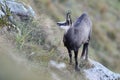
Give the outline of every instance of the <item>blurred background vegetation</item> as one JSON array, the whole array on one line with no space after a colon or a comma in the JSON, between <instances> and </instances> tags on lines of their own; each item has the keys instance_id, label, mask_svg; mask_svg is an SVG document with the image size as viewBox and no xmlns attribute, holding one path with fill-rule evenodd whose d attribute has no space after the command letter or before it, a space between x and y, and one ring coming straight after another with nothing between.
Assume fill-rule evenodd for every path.
<instances>
[{"instance_id":1,"label":"blurred background vegetation","mask_svg":"<svg viewBox=\"0 0 120 80\"><path fill-rule=\"evenodd\" d=\"M79 17L83 12L87 12L92 20L93 25L92 38L90 42L89 53L89 57L94 60L96 60L113 71L118 72L120 73L120 0L70 0L17 0L15 1L23 2L26 4L31 5L36 14L35 18L25 21L15 20L15 23L17 27L21 30L21 34L15 33L17 34L5 33L6 39L20 51L22 51L20 55L24 55L24 56L27 60L40 65L45 66L43 67L48 66L48 62L51 60L62 61L68 64L68 54L66 49L63 44L62 39L64 32L63 30L59 29L57 25L56 26L56 22L61 21L65 19L65 15L68 9L72 12L72 18L74 22L78 16ZM80 58L82 48L82 46L79 51L79 56Z\"/></svg>"},{"instance_id":2,"label":"blurred background vegetation","mask_svg":"<svg viewBox=\"0 0 120 80\"><path fill-rule=\"evenodd\" d=\"M90 43L89 54L90 58L94 59L100 62L104 65L113 70L113 71L120 72L120 63L119 65L120 57L120 18L120 14L119 16L120 10L120 1L118 0L98 0L100 1L94 0L32 0L28 2L34 9L37 14L38 23L44 27L42 27L38 29L44 28L45 31L43 33L45 32L46 36L48 39L38 38L41 39L43 45L43 42L49 44L45 41L47 40L50 41L49 45L51 45L55 46L54 48L59 50L59 52L65 54L67 57L67 52L63 45L62 40L62 35L65 32L57 28L56 23L57 22L65 19L65 15L67 11L67 10L71 10L72 14L72 18L74 22L77 17L79 17L83 12L87 12L91 18L93 23L93 27L92 38ZM27 3L28 1L29 0L22 0ZM79 54L81 54L81 50L80 49ZM83 47L79 48L82 49L82 48ZM42 23L40 22L43 21Z\"/></svg>"}]
</instances>

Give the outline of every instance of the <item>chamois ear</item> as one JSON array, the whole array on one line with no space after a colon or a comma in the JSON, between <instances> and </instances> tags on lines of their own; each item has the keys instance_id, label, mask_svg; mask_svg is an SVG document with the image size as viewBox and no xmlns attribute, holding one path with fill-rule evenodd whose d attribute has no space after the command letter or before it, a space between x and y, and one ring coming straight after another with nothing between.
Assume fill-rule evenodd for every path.
<instances>
[{"instance_id":1,"label":"chamois ear","mask_svg":"<svg viewBox=\"0 0 120 80\"><path fill-rule=\"evenodd\" d=\"M66 20L68 20L70 18L71 12L69 9L66 14Z\"/></svg>"},{"instance_id":2,"label":"chamois ear","mask_svg":"<svg viewBox=\"0 0 120 80\"><path fill-rule=\"evenodd\" d=\"M66 14L66 23L67 21L69 25L72 25L71 13L71 11L69 9L68 12Z\"/></svg>"}]
</instances>

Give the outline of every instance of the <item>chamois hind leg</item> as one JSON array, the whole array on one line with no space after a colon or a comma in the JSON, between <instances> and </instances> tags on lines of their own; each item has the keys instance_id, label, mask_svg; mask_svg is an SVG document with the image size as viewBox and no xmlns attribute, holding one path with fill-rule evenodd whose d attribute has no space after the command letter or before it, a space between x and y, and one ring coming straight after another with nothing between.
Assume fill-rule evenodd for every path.
<instances>
[{"instance_id":1,"label":"chamois hind leg","mask_svg":"<svg viewBox=\"0 0 120 80\"><path fill-rule=\"evenodd\" d=\"M84 43L82 52L81 57L82 58L84 58L84 56L86 61L88 58L88 47L90 39L90 35L89 34L88 41L85 43Z\"/></svg>"},{"instance_id":2,"label":"chamois hind leg","mask_svg":"<svg viewBox=\"0 0 120 80\"><path fill-rule=\"evenodd\" d=\"M86 61L88 58L88 47L89 43L87 42L88 43L84 43L82 52L81 57L82 58L84 58L84 56Z\"/></svg>"},{"instance_id":3,"label":"chamois hind leg","mask_svg":"<svg viewBox=\"0 0 120 80\"><path fill-rule=\"evenodd\" d=\"M75 58L74 56L75 60L75 70L77 71L81 70L78 68L78 58L77 60L78 54L78 49L76 50L74 50Z\"/></svg>"},{"instance_id":4,"label":"chamois hind leg","mask_svg":"<svg viewBox=\"0 0 120 80\"><path fill-rule=\"evenodd\" d=\"M67 48L69 55L70 60L68 61L70 61L69 64L72 64L72 54L70 49L68 48Z\"/></svg>"},{"instance_id":5,"label":"chamois hind leg","mask_svg":"<svg viewBox=\"0 0 120 80\"><path fill-rule=\"evenodd\" d=\"M85 56L85 60L88 60L88 49L90 38L90 33L88 39L88 40L85 44L86 52Z\"/></svg>"},{"instance_id":6,"label":"chamois hind leg","mask_svg":"<svg viewBox=\"0 0 120 80\"><path fill-rule=\"evenodd\" d=\"M88 60L88 47L89 43L85 43L86 47L86 49L85 60Z\"/></svg>"},{"instance_id":7,"label":"chamois hind leg","mask_svg":"<svg viewBox=\"0 0 120 80\"><path fill-rule=\"evenodd\" d=\"M84 58L86 46L84 43L82 52L81 57L82 58Z\"/></svg>"}]
</instances>

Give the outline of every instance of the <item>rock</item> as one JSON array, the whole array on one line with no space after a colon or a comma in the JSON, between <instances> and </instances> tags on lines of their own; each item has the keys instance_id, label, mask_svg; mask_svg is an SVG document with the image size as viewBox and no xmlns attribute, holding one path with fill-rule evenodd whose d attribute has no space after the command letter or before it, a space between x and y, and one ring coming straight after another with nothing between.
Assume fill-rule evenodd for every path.
<instances>
[{"instance_id":1,"label":"rock","mask_svg":"<svg viewBox=\"0 0 120 80\"><path fill-rule=\"evenodd\" d=\"M53 60L52 59L49 63L50 66L58 69L62 69L66 68L66 64L62 62L59 63Z\"/></svg>"},{"instance_id":2,"label":"rock","mask_svg":"<svg viewBox=\"0 0 120 80\"><path fill-rule=\"evenodd\" d=\"M28 11L27 9L28 15L35 16L35 13L31 6L28 6Z\"/></svg>"},{"instance_id":3,"label":"rock","mask_svg":"<svg viewBox=\"0 0 120 80\"><path fill-rule=\"evenodd\" d=\"M88 80L120 80L120 74L115 73L105 67L101 64L95 61L90 60L90 62L93 66L93 67L86 69L83 70L84 74Z\"/></svg>"},{"instance_id":4,"label":"rock","mask_svg":"<svg viewBox=\"0 0 120 80\"><path fill-rule=\"evenodd\" d=\"M13 0L9 1L11 0L7 0L6 3L6 4L8 7L9 9L10 7L10 10L13 15L17 15L17 16L21 18L19 19L26 20L30 18L30 17L34 17L35 15L35 13L31 6L24 5L23 3L17 2L16 2ZM0 4L4 5L3 7L5 10L5 4L4 0L0 0ZM0 16L2 13L3 12L0 12ZM12 19L12 18L11 17L11 19Z\"/></svg>"},{"instance_id":5,"label":"rock","mask_svg":"<svg viewBox=\"0 0 120 80\"><path fill-rule=\"evenodd\" d=\"M4 1L16 1L14 0L0 0L0 4L4 4Z\"/></svg>"},{"instance_id":6,"label":"rock","mask_svg":"<svg viewBox=\"0 0 120 80\"><path fill-rule=\"evenodd\" d=\"M0 9L0 18L5 15Z\"/></svg>"}]
</instances>

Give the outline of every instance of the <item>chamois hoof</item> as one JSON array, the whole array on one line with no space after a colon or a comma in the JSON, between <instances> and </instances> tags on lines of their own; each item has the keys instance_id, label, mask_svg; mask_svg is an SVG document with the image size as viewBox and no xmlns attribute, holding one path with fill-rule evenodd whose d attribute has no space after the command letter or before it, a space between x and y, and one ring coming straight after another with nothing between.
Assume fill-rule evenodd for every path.
<instances>
[{"instance_id":1,"label":"chamois hoof","mask_svg":"<svg viewBox=\"0 0 120 80\"><path fill-rule=\"evenodd\" d=\"M92 68L93 67L93 63L92 65L89 59L81 59L80 62L79 67L85 69Z\"/></svg>"},{"instance_id":2,"label":"chamois hoof","mask_svg":"<svg viewBox=\"0 0 120 80\"><path fill-rule=\"evenodd\" d=\"M70 62L69 61L69 65L72 65L74 63Z\"/></svg>"},{"instance_id":3,"label":"chamois hoof","mask_svg":"<svg viewBox=\"0 0 120 80\"><path fill-rule=\"evenodd\" d=\"M75 71L79 71L81 70L77 67L75 67Z\"/></svg>"}]
</instances>

